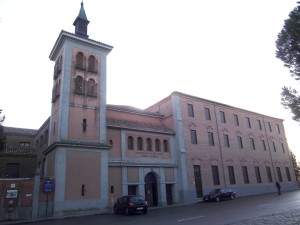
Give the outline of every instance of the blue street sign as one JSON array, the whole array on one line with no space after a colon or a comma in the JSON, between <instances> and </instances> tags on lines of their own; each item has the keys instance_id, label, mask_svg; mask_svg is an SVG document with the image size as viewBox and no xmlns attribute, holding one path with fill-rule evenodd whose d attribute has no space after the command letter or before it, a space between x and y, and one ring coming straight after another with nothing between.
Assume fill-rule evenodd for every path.
<instances>
[{"instance_id":1,"label":"blue street sign","mask_svg":"<svg viewBox=\"0 0 300 225\"><path fill-rule=\"evenodd\" d=\"M46 193L53 192L54 190L55 185L54 184L54 180L50 179L46 179L44 182L44 187L43 185L44 189L45 194Z\"/></svg>"}]
</instances>

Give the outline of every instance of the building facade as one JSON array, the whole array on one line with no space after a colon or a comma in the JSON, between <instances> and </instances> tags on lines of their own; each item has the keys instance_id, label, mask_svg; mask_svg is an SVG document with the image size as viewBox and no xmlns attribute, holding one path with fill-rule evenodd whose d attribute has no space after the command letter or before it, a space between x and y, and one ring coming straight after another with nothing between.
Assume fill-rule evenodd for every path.
<instances>
[{"instance_id":1,"label":"building facade","mask_svg":"<svg viewBox=\"0 0 300 225\"><path fill-rule=\"evenodd\" d=\"M37 164L37 152L35 147L34 140L37 130L8 127L3 127L3 135L1 138L3 142L0 147L0 178L8 178L33 177L34 175Z\"/></svg>"},{"instance_id":2,"label":"building facade","mask_svg":"<svg viewBox=\"0 0 300 225\"><path fill-rule=\"evenodd\" d=\"M51 116L36 133L34 142L38 152L38 164L41 168L41 176L55 179L55 190L53 203L55 216L77 211L101 210L111 206L119 196L130 194L138 194L145 197L150 206L163 206L178 203L189 203L201 200L202 196L215 188L231 188L241 195L261 194L276 191L274 182L279 181L284 190L294 190L297 186L282 120L178 92L174 92L159 102L144 110L128 106L106 104L106 59L113 47L88 38L87 29L89 23L82 4L78 17L74 20L75 34L63 31L59 35L50 54L50 60L55 61L54 69Z\"/></svg>"}]
</instances>

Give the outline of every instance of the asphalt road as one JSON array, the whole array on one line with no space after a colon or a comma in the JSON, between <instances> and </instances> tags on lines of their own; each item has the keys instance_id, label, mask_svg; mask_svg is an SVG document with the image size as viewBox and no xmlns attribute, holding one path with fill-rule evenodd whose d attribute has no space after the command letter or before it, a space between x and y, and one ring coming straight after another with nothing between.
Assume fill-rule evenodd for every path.
<instances>
[{"instance_id":1,"label":"asphalt road","mask_svg":"<svg viewBox=\"0 0 300 225\"><path fill-rule=\"evenodd\" d=\"M234 200L219 202L221 203L199 203L191 205L154 209L149 211L147 215L132 215L128 216L122 215L100 215L79 217L66 219L46 221L41 221L30 224L53 225L97 225L101 224L106 225L185 225L222 225L232 223L239 224L238 221L255 219L255 218L288 211L300 209L300 191L296 191L292 192L284 193L280 196L273 194L238 198Z\"/></svg>"}]
</instances>

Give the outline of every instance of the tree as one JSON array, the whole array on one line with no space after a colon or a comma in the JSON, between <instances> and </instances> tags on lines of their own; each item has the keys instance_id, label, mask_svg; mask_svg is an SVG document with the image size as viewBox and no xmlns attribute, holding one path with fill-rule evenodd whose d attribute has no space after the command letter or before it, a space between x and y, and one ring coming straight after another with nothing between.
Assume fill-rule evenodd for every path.
<instances>
[{"instance_id":1,"label":"tree","mask_svg":"<svg viewBox=\"0 0 300 225\"><path fill-rule=\"evenodd\" d=\"M278 38L276 42L277 51L276 52L276 57L283 61L285 67L289 68L291 76L298 81L300 80L300 4L290 12L289 17L284 23L284 25L281 31L278 35ZM300 122L300 97L295 89L288 87L283 87L281 95L281 102L286 108L290 108L291 112L294 114L293 119Z\"/></svg>"},{"instance_id":2,"label":"tree","mask_svg":"<svg viewBox=\"0 0 300 225\"><path fill-rule=\"evenodd\" d=\"M2 123L4 122L5 118L4 114L2 117L1 115L3 110L1 108L0 111L0 152L3 148L5 140L3 128Z\"/></svg>"},{"instance_id":3,"label":"tree","mask_svg":"<svg viewBox=\"0 0 300 225\"><path fill-rule=\"evenodd\" d=\"M1 126L5 119L5 118L4 114L2 117L1 114L3 110L1 108L0 111L0 124Z\"/></svg>"},{"instance_id":4,"label":"tree","mask_svg":"<svg viewBox=\"0 0 300 225\"><path fill-rule=\"evenodd\" d=\"M296 157L293 152L290 152L291 156L292 165L295 172L295 175L298 182L300 178L300 169L296 160Z\"/></svg>"}]
</instances>

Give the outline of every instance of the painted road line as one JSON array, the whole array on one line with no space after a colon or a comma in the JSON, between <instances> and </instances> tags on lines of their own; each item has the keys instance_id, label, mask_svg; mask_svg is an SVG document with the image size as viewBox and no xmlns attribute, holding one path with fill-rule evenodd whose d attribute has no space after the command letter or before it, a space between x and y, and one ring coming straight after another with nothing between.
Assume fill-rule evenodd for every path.
<instances>
[{"instance_id":1,"label":"painted road line","mask_svg":"<svg viewBox=\"0 0 300 225\"><path fill-rule=\"evenodd\" d=\"M180 223L193 220L205 217L203 216L197 216L193 217L191 217L179 219L178 218L177 222Z\"/></svg>"}]
</instances>

